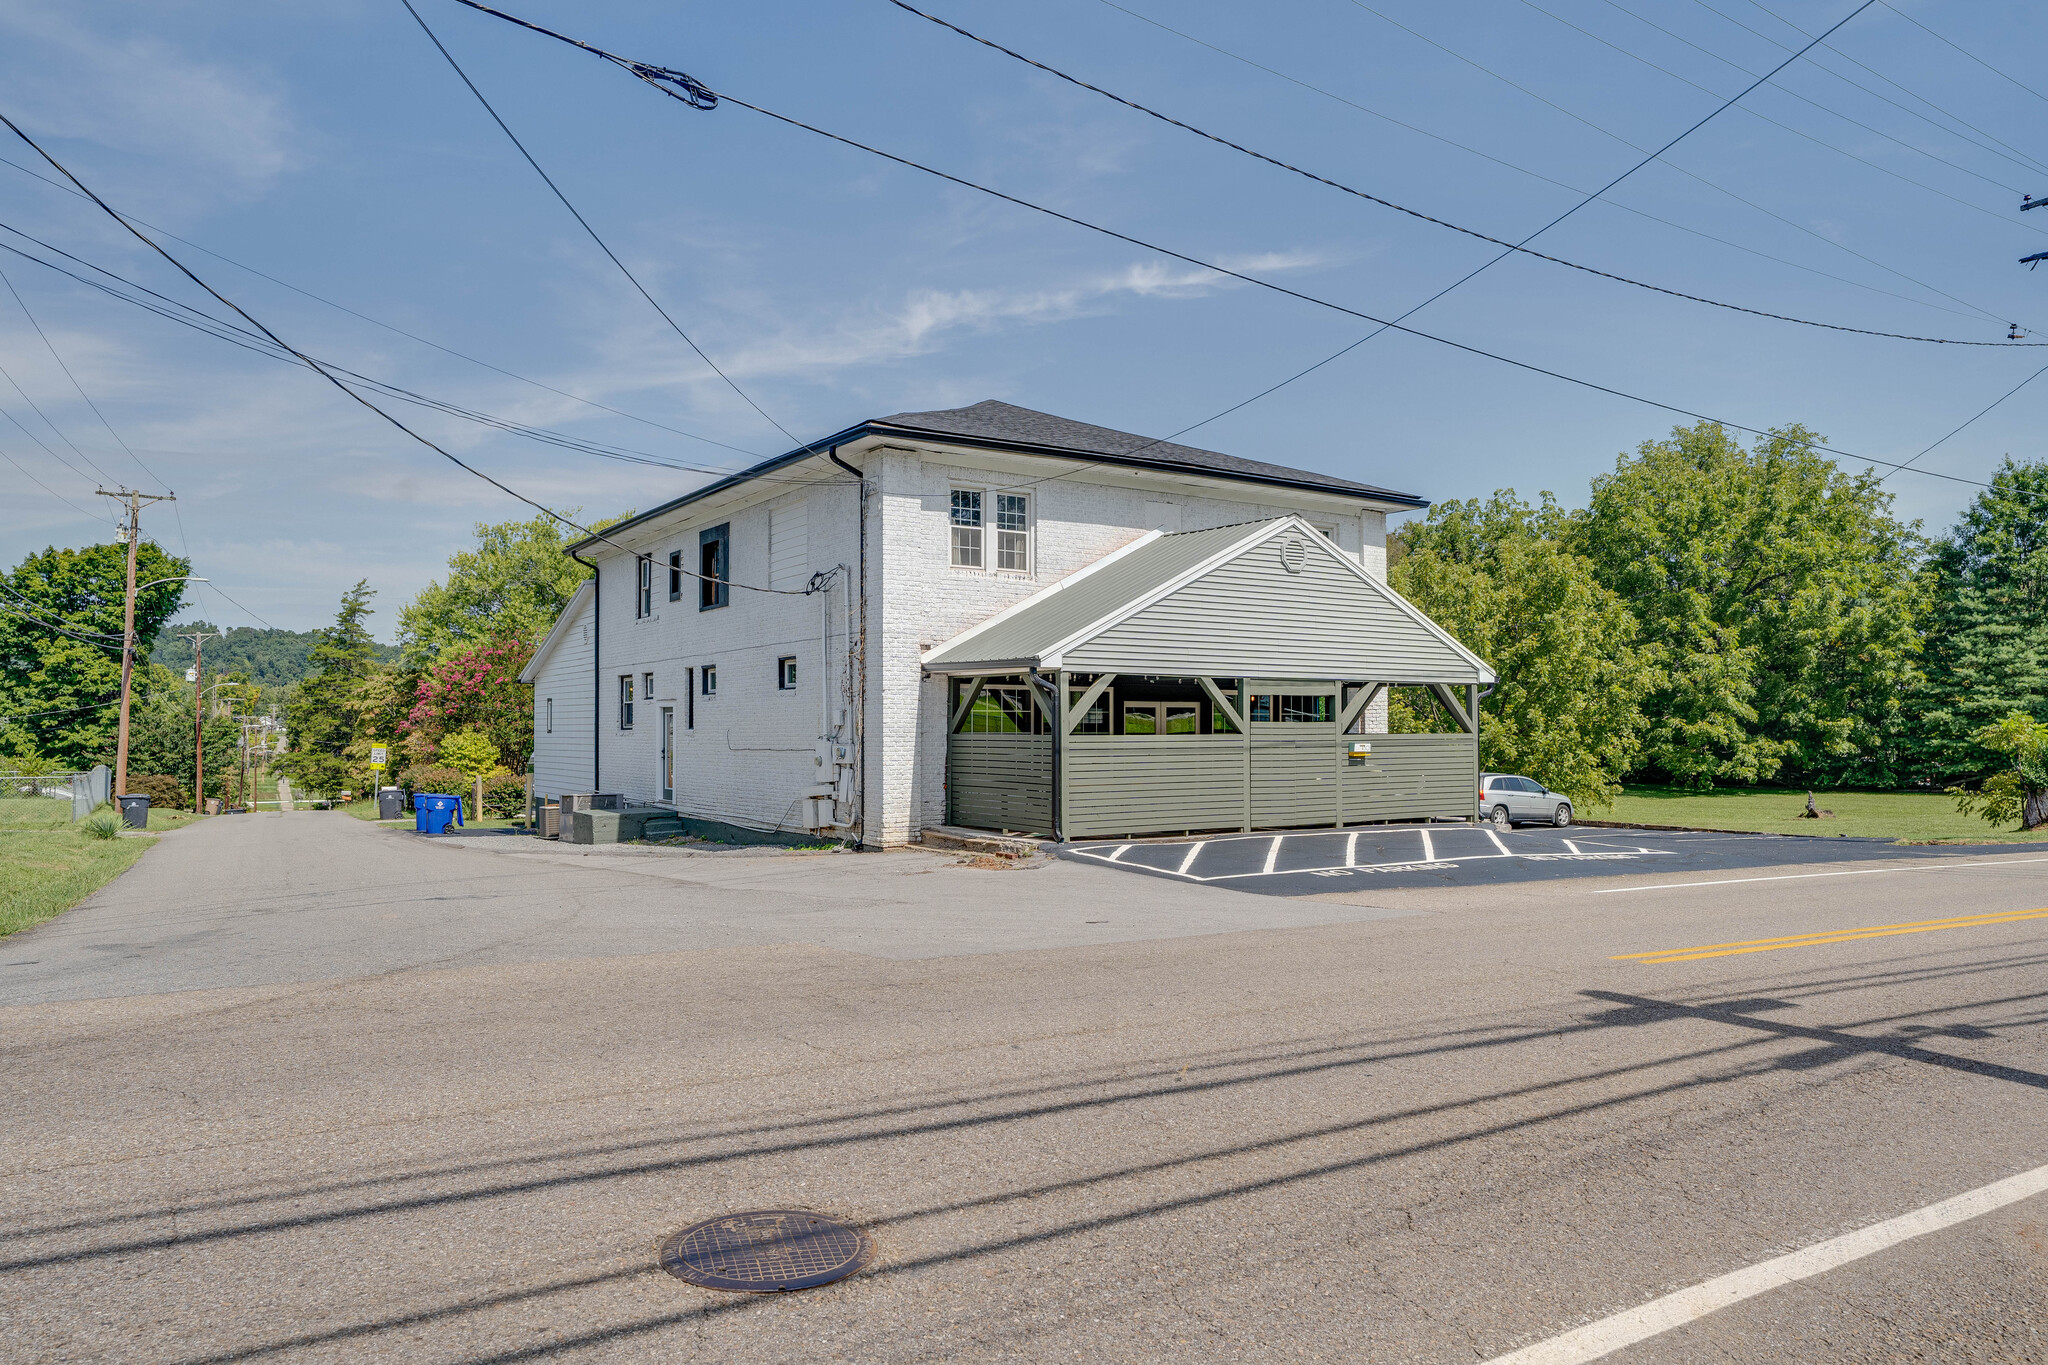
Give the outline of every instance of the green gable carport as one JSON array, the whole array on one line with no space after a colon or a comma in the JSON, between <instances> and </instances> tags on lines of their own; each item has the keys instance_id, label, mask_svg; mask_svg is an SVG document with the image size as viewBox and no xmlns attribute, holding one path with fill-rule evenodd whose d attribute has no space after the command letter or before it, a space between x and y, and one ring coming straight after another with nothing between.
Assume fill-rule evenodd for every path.
<instances>
[{"instance_id":1,"label":"green gable carport","mask_svg":"<svg viewBox=\"0 0 2048 1365\"><path fill-rule=\"evenodd\" d=\"M1300 519L1291 516L1207 530L1146 536L946 642L922 660L927 674L948 677L947 798L949 823L1074 838L1472 817L1477 790L1477 696L1496 677L1486 664ZM1427 686L1457 723L1458 733L1360 736L1349 731L1388 686Z\"/></svg>"}]
</instances>

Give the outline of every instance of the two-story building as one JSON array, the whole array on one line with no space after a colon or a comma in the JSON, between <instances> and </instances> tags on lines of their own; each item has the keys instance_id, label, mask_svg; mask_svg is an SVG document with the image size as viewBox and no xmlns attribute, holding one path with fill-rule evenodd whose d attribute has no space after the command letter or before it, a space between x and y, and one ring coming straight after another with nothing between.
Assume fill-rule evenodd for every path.
<instances>
[{"instance_id":1,"label":"two-story building","mask_svg":"<svg viewBox=\"0 0 2048 1365\"><path fill-rule=\"evenodd\" d=\"M691 492L570 547L592 570L521 677L534 685L536 794L610 791L687 816L763 832L822 831L873 847L901 844L940 823L1078 837L1470 817L1476 787L1478 698L1492 671L1385 585L1386 516L1428 505L1416 495L1118 432L989 400L967 408L879 417ZM1386 687L1427 687L1457 724L1455 733L1386 734Z\"/></svg>"}]
</instances>

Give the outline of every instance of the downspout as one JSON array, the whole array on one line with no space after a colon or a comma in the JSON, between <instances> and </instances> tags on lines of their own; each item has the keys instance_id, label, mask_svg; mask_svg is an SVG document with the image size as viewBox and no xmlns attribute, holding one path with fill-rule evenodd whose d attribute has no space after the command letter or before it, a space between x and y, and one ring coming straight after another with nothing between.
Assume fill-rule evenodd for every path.
<instances>
[{"instance_id":1,"label":"downspout","mask_svg":"<svg viewBox=\"0 0 2048 1365\"><path fill-rule=\"evenodd\" d=\"M828 448L828 459L856 478L858 490L858 586L859 590L858 635L854 647L855 670L853 707L856 780L854 810L858 831L854 843L855 850L864 850L866 754L865 748L867 639L868 635L868 513L869 485L862 472L842 459L835 444Z\"/></svg>"},{"instance_id":2,"label":"downspout","mask_svg":"<svg viewBox=\"0 0 2048 1365\"><path fill-rule=\"evenodd\" d=\"M601 596L598 565L585 560L571 548L568 552L570 557L590 570L592 576L593 596L592 610L593 614L592 636L593 650L593 762L591 790L599 790L600 745L601 725L600 715L603 697L601 655Z\"/></svg>"}]
</instances>

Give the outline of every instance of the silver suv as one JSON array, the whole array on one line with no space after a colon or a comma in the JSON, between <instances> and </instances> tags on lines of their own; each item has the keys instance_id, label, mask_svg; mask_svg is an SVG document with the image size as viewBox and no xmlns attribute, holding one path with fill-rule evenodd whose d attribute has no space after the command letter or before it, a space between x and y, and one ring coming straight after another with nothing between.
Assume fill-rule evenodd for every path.
<instances>
[{"instance_id":1,"label":"silver suv","mask_svg":"<svg viewBox=\"0 0 2048 1365\"><path fill-rule=\"evenodd\" d=\"M1532 779L1517 775L1482 773L1480 779L1477 811L1480 818L1489 820L1498 828L1506 829L1516 822L1539 822L1565 828L1572 823L1573 809L1570 799L1562 793L1554 792Z\"/></svg>"}]
</instances>

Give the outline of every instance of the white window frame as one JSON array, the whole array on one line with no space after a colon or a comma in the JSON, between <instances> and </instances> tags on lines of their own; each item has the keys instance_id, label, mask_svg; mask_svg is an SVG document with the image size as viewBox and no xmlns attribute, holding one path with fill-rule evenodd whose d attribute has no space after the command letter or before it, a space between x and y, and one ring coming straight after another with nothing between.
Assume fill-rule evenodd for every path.
<instances>
[{"instance_id":1,"label":"white window frame","mask_svg":"<svg viewBox=\"0 0 2048 1365\"><path fill-rule=\"evenodd\" d=\"M797 661L795 656L780 656L777 661L777 690L791 691L797 689Z\"/></svg>"},{"instance_id":2,"label":"white window frame","mask_svg":"<svg viewBox=\"0 0 2048 1365\"><path fill-rule=\"evenodd\" d=\"M544 733L553 733L554 709L554 700L551 696L545 699L545 724Z\"/></svg>"},{"instance_id":3,"label":"white window frame","mask_svg":"<svg viewBox=\"0 0 2048 1365\"><path fill-rule=\"evenodd\" d=\"M653 562L651 556L642 556L638 557L638 582L636 592L636 619L646 619L652 615Z\"/></svg>"},{"instance_id":4,"label":"white window frame","mask_svg":"<svg viewBox=\"0 0 2048 1365\"><path fill-rule=\"evenodd\" d=\"M986 498L984 490L955 487L951 491L949 502L949 561L952 567L978 570L985 568ZM962 521L963 514L971 511L972 523Z\"/></svg>"},{"instance_id":5,"label":"white window frame","mask_svg":"<svg viewBox=\"0 0 2048 1365\"><path fill-rule=\"evenodd\" d=\"M1035 572L1035 547L1034 500L1030 494L993 485L979 487L955 485L950 489L948 506L949 564L952 568L1007 575L1028 576ZM964 512L973 515L971 524L960 520ZM1014 517L1018 524L1006 526L1005 521Z\"/></svg>"},{"instance_id":6,"label":"white window frame","mask_svg":"<svg viewBox=\"0 0 2048 1365\"><path fill-rule=\"evenodd\" d=\"M717 693L717 668L715 664L703 664L699 670L699 675L701 695L705 697L715 697Z\"/></svg>"}]
</instances>

